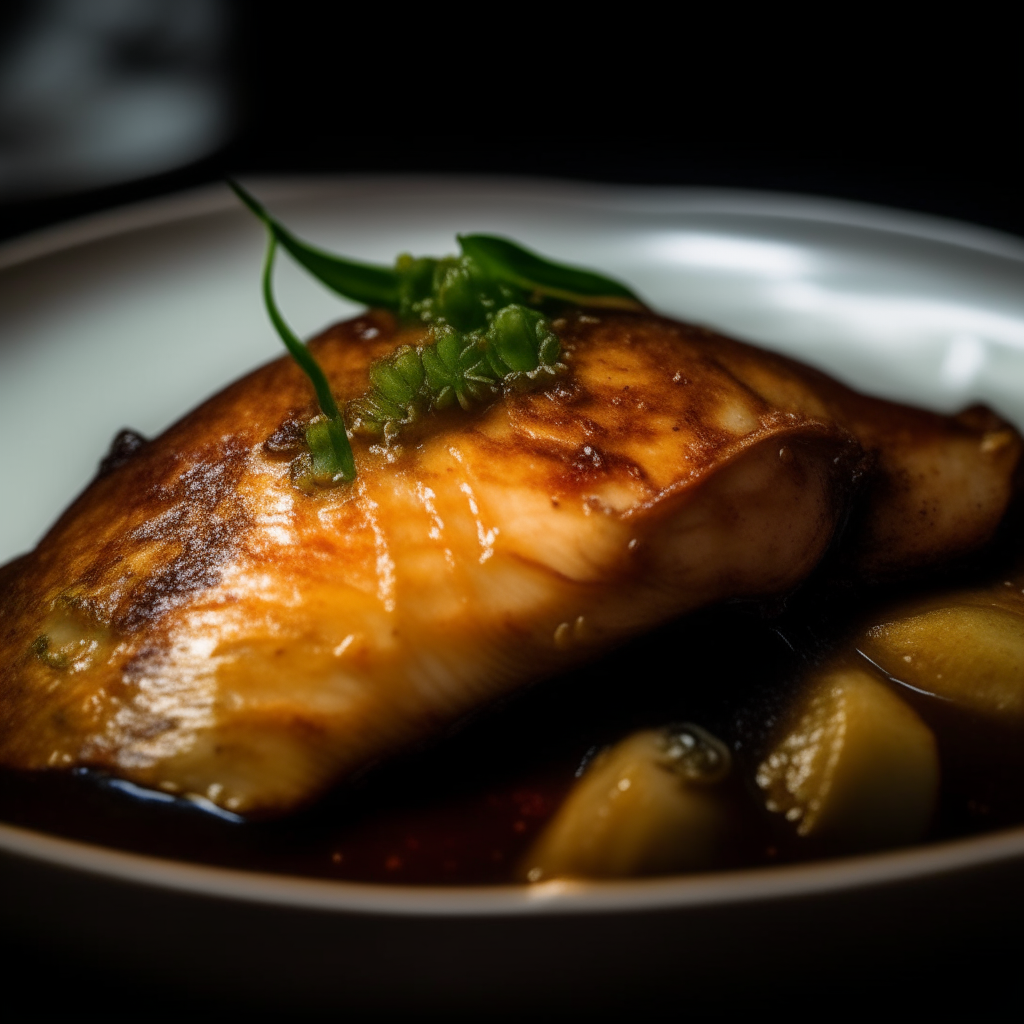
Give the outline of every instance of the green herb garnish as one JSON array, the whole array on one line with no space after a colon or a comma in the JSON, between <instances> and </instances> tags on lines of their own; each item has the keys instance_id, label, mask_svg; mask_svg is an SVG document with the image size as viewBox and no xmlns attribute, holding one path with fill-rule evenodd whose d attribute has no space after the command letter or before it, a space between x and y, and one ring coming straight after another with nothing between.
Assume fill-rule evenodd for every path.
<instances>
[{"instance_id":1,"label":"green herb garnish","mask_svg":"<svg viewBox=\"0 0 1024 1024\"><path fill-rule=\"evenodd\" d=\"M343 416L338 408L323 370L307 347L292 331L277 308L272 289L272 274L278 240L274 231L268 228L268 241L262 281L264 299L268 314L280 337L291 355L313 384L322 415L310 423L305 432L311 455L310 464L302 474L311 483L321 486L330 486L353 480L356 474L353 453L348 439Z\"/></svg>"},{"instance_id":2,"label":"green herb garnish","mask_svg":"<svg viewBox=\"0 0 1024 1024\"><path fill-rule=\"evenodd\" d=\"M399 301L400 275L390 268L355 262L318 249L296 238L267 212L260 203L235 182L229 181L229 185L242 201L264 224L268 231L293 258L324 284L341 296L366 305L397 310Z\"/></svg>"},{"instance_id":3,"label":"green herb garnish","mask_svg":"<svg viewBox=\"0 0 1024 1024\"><path fill-rule=\"evenodd\" d=\"M596 307L639 310L645 307L633 292L618 282L591 271L553 263L505 239L481 234L458 236L462 255L435 259L400 255L393 268L360 263L322 251L296 238L239 185L228 182L242 201L266 226L268 242L262 289L268 314L288 350L312 382L322 413L305 430L310 453L297 472L299 485L329 486L354 479L356 470L345 422L353 432L392 442L406 426L430 412L458 405L467 410L507 390L527 388L567 369L559 360L561 345L541 307L552 301ZM392 311L401 319L429 324L427 343L416 347L405 346L369 367L370 387L363 396L347 403L345 418L338 409L325 374L305 344L292 332L277 307L272 293L272 271L278 244L326 286L345 298Z\"/></svg>"},{"instance_id":4,"label":"green herb garnish","mask_svg":"<svg viewBox=\"0 0 1024 1024\"><path fill-rule=\"evenodd\" d=\"M510 241L494 236L476 234L457 237L464 255L475 261L484 273L543 297L557 299L584 306L633 310L641 310L645 307L635 294L623 285L609 278L591 271L553 263L538 256Z\"/></svg>"},{"instance_id":5,"label":"green herb garnish","mask_svg":"<svg viewBox=\"0 0 1024 1024\"><path fill-rule=\"evenodd\" d=\"M348 403L349 422L353 432L392 441L403 426L414 422L428 412L460 405L465 411L506 390L523 388L567 369L558 361L560 342L541 313L516 303L501 307L484 330L465 334L444 323L432 324L428 344L419 347L403 346L390 356L374 363L369 369L370 387L365 395Z\"/></svg>"}]
</instances>

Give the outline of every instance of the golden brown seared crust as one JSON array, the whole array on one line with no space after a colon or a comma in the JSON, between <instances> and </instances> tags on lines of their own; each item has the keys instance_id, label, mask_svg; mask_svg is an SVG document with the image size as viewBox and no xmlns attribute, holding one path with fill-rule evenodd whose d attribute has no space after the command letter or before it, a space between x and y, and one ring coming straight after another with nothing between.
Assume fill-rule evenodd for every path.
<instances>
[{"instance_id":1,"label":"golden brown seared crust","mask_svg":"<svg viewBox=\"0 0 1024 1024\"><path fill-rule=\"evenodd\" d=\"M676 614L723 598L777 594L797 584L819 562L844 511L861 458L857 396L804 368L701 330L645 314L572 314L557 323L571 373L539 391L507 395L483 411L437 416L389 449L356 439L357 483L312 496L291 485L287 452L294 426L314 413L308 384L289 359L279 359L232 385L93 482L31 554L8 570L0 597L0 763L27 769L89 765L171 792L198 794L240 813L276 815L309 801L343 776L447 725L474 708ZM340 398L359 395L371 360L422 337L419 329L400 329L388 314L372 313L328 330L312 345ZM895 417L908 415L908 450L915 451L914 423L935 423L935 437L967 438L975 459L992 433L880 404ZM994 499L975 519L973 544L1002 505ZM898 518L899 502L881 503L883 524Z\"/></svg>"}]
</instances>

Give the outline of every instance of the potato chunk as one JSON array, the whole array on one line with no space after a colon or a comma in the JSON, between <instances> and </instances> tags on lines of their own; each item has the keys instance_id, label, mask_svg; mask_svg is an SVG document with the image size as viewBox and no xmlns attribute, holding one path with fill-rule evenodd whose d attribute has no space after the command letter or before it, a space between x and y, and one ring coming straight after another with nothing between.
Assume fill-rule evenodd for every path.
<instances>
[{"instance_id":1,"label":"potato chunk","mask_svg":"<svg viewBox=\"0 0 1024 1024\"><path fill-rule=\"evenodd\" d=\"M599 756L590 766L523 861L519 872L522 879L534 882L560 876L611 878L700 869L714 865L734 830L734 809L721 784L731 770L730 752L719 740L695 725L636 732Z\"/></svg>"},{"instance_id":2,"label":"potato chunk","mask_svg":"<svg viewBox=\"0 0 1024 1024\"><path fill-rule=\"evenodd\" d=\"M939 766L935 737L912 708L868 672L854 668L835 668L814 678L793 711L788 728L757 770L756 781L765 794L768 810L782 814L799 835L832 852L852 852L912 842L922 837L932 816L938 792Z\"/></svg>"},{"instance_id":3,"label":"potato chunk","mask_svg":"<svg viewBox=\"0 0 1024 1024\"><path fill-rule=\"evenodd\" d=\"M934 609L900 618L870 628L861 644L861 651L889 675L918 689L968 708L983 715L1024 724L1024 617L1002 608L961 605Z\"/></svg>"}]
</instances>

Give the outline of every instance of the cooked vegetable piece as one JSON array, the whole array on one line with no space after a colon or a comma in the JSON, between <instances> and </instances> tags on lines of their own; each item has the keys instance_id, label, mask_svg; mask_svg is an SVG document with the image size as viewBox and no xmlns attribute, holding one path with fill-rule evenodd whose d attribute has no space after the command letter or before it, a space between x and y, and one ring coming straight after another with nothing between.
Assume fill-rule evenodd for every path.
<instances>
[{"instance_id":1,"label":"cooked vegetable piece","mask_svg":"<svg viewBox=\"0 0 1024 1024\"><path fill-rule=\"evenodd\" d=\"M939 765L935 738L916 712L869 672L853 667L838 667L815 675L792 711L784 731L757 770L756 781L765 794L766 806L789 821L796 835L834 853L869 850L912 842L923 837L932 816L938 795Z\"/></svg>"},{"instance_id":2,"label":"cooked vegetable piece","mask_svg":"<svg viewBox=\"0 0 1024 1024\"><path fill-rule=\"evenodd\" d=\"M705 869L717 863L737 830L736 808L730 794L720 785L731 773L731 757L727 746L700 727L688 724L657 730L645 730L633 734L599 755L589 766L521 864L519 875L524 880L534 882L560 877L619 878Z\"/></svg>"},{"instance_id":3,"label":"cooked vegetable piece","mask_svg":"<svg viewBox=\"0 0 1024 1024\"><path fill-rule=\"evenodd\" d=\"M889 675L915 688L1002 721L1024 724L1024 616L1001 607L958 604L907 614L869 628L859 645L863 653Z\"/></svg>"}]
</instances>

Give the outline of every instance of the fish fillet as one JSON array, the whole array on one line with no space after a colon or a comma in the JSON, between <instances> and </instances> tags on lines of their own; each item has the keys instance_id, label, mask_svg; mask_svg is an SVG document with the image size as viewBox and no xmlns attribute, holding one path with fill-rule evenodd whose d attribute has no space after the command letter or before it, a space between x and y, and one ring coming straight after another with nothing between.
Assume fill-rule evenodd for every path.
<instances>
[{"instance_id":1,"label":"fish fillet","mask_svg":"<svg viewBox=\"0 0 1024 1024\"><path fill-rule=\"evenodd\" d=\"M865 477L844 543L846 567L861 579L890 579L927 566L946 563L972 552L990 540L1020 486L1022 438L1012 426L985 408L974 407L956 416L945 416L861 394L805 365L707 331L707 342L715 347L716 358L737 377L780 408L834 422L855 436L865 451Z\"/></svg>"},{"instance_id":2,"label":"fish fillet","mask_svg":"<svg viewBox=\"0 0 1024 1024\"><path fill-rule=\"evenodd\" d=\"M681 613L728 598L774 595L792 588L812 570L832 541L865 461L852 416L812 372L701 330L648 315L576 313L556 322L570 371L542 390L506 395L481 412L439 414L392 448L354 441L359 476L353 485L308 495L290 483L290 439L314 411L307 382L289 359L275 361L222 391L155 440L111 460L33 552L9 566L0 579L0 764L21 769L95 768L168 793L201 796L232 812L266 817L294 811L357 770L448 728L475 709ZM372 313L331 329L311 344L340 398L364 390L368 364L403 343L417 343L422 330L399 327L388 314Z\"/></svg>"}]
</instances>

